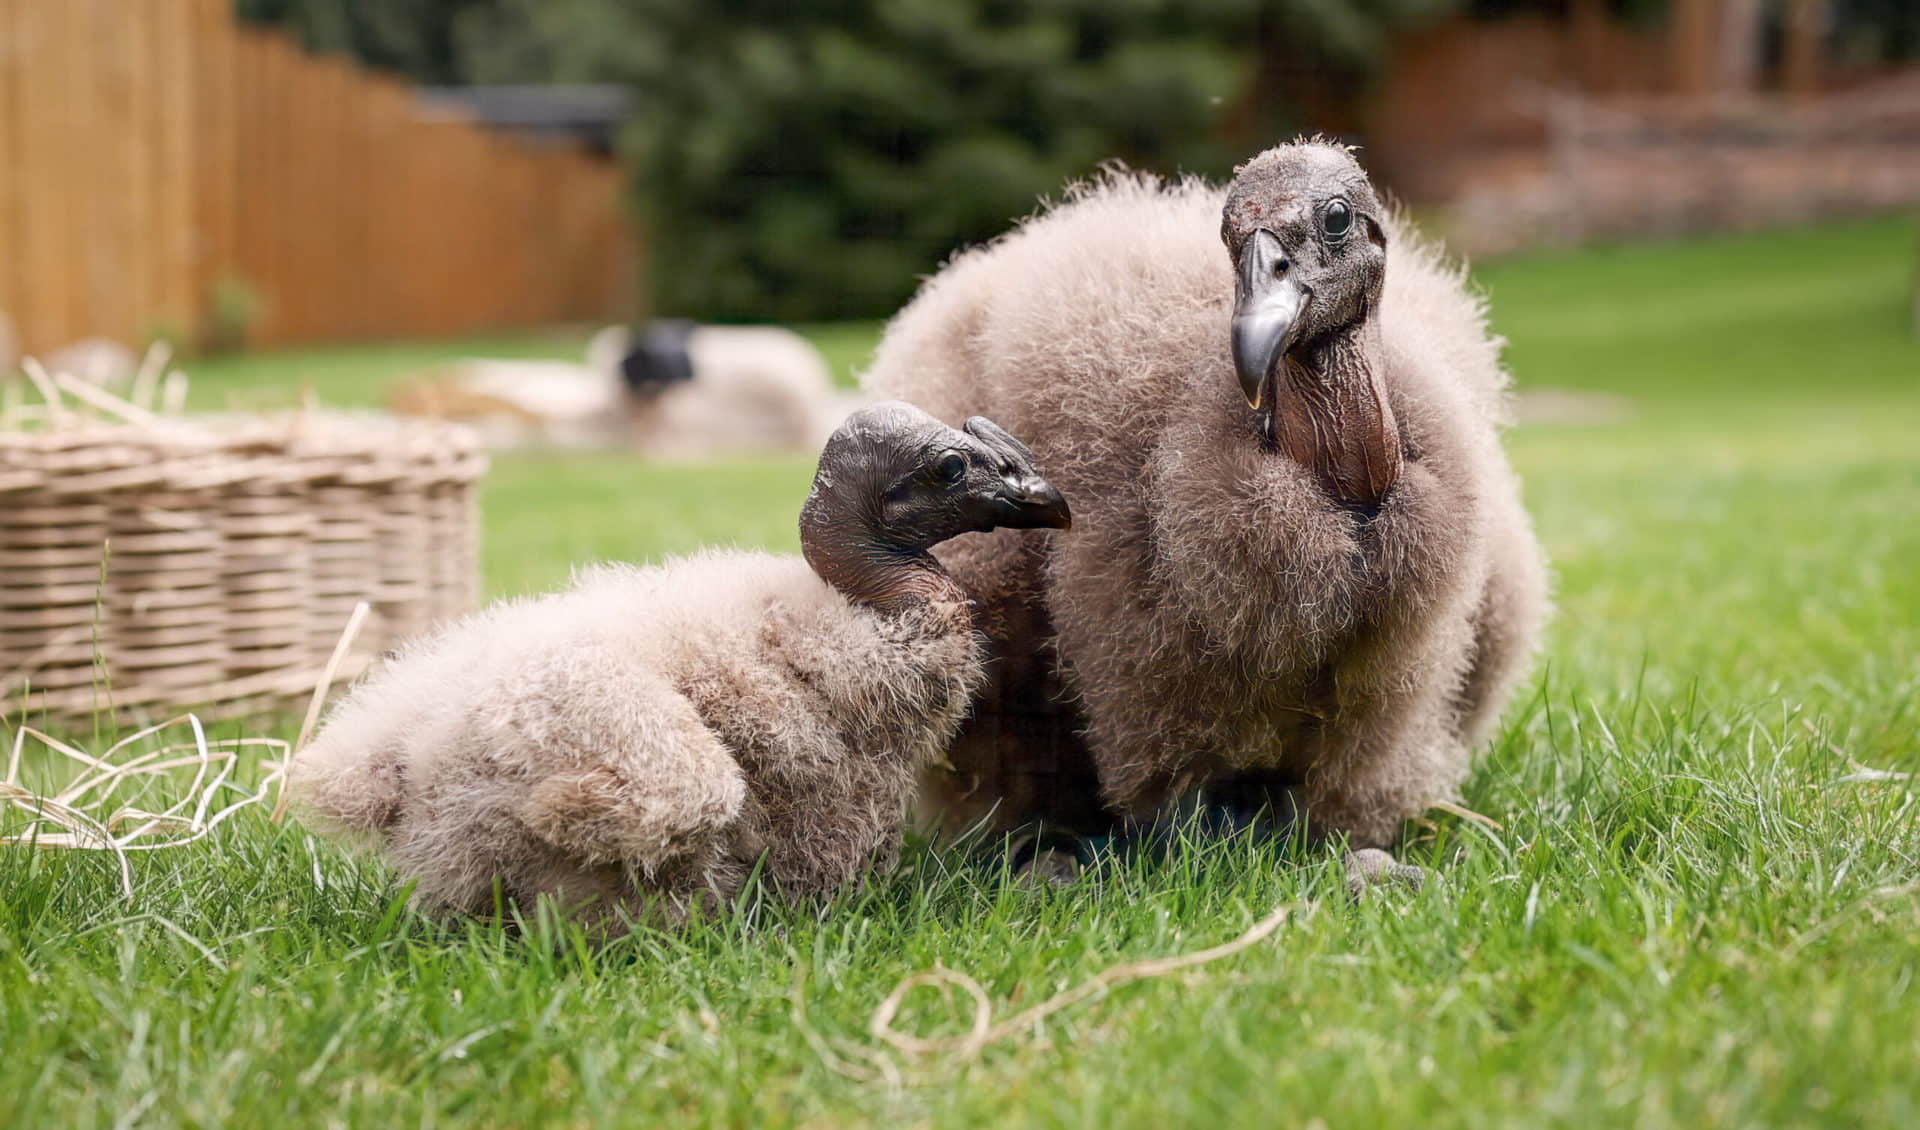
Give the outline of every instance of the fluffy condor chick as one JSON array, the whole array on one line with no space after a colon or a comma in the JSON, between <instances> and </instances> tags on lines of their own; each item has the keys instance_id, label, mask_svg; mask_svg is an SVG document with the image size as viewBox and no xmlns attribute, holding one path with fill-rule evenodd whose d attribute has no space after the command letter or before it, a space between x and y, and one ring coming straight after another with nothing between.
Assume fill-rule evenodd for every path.
<instances>
[{"instance_id":1,"label":"fluffy condor chick","mask_svg":"<svg viewBox=\"0 0 1920 1130\"><path fill-rule=\"evenodd\" d=\"M376 841L428 909L480 912L493 904L495 886L522 903L544 894L616 929L617 913L678 922L707 896L727 897L760 858L787 895L821 895L892 859L917 769L948 746L982 679L983 647L966 593L929 553L930 546L966 531L1069 526L1068 504L1036 471L1029 450L988 420L976 417L955 431L907 404L883 403L856 412L829 439L799 521L804 558L711 551L650 568L598 567L555 596L502 604L407 646L381 673L356 687L294 766L291 788L317 827Z\"/></svg>"},{"instance_id":2,"label":"fluffy condor chick","mask_svg":"<svg viewBox=\"0 0 1920 1130\"><path fill-rule=\"evenodd\" d=\"M1082 188L998 241L955 258L889 326L868 384L949 418L985 410L1030 439L1079 514L1076 530L1046 544L1009 532L943 546L939 556L981 602L995 653L992 685L924 798L948 823L1044 821L1081 832L1091 821L1147 817L1178 795L1252 795L1306 813L1312 833L1345 838L1360 877L1395 872L1381 855L1405 820L1453 792L1531 655L1546 606L1543 560L1499 440L1507 381L1481 305L1459 272L1401 228L1346 148L1313 140L1277 146L1243 165L1228 189L1115 173Z\"/></svg>"}]
</instances>

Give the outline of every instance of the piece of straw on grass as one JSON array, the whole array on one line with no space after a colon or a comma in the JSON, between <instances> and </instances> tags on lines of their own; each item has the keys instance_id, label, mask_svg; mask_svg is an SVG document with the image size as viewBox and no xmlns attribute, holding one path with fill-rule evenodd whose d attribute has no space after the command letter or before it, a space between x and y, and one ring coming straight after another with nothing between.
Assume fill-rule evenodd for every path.
<instances>
[{"instance_id":1,"label":"piece of straw on grass","mask_svg":"<svg viewBox=\"0 0 1920 1130\"><path fill-rule=\"evenodd\" d=\"M1116 986L1132 981L1162 977L1227 958L1259 943L1283 925L1298 908L1283 904L1228 942L1194 952L1115 964L1077 985L997 1022L992 1019L992 1004L984 987L973 976L940 965L902 980L883 1001L869 1021L870 1035L911 1057L943 1055L965 1060L975 1058L985 1047L1005 1039L1062 1010ZM973 1019L969 1031L959 1036L920 1037L897 1029L894 1022L903 1003L914 990L924 987L958 987L973 1000Z\"/></svg>"},{"instance_id":2,"label":"piece of straw on grass","mask_svg":"<svg viewBox=\"0 0 1920 1130\"><path fill-rule=\"evenodd\" d=\"M284 783L296 750L310 737L325 698L370 609L364 601L356 607L317 684L296 744L265 736L210 740L198 714L189 713L140 729L94 754L28 725L16 729L0 784L0 804L28 815L25 829L0 838L0 844L46 849L107 851L115 856L124 897L134 895L129 853L183 846L202 839L242 809L263 803L280 787L272 818L278 823L286 805ZM48 796L29 787L22 777L28 740L78 767L77 774ZM185 769L194 770L190 782L174 801L157 808L144 807L125 793L154 785ZM251 789L231 780L244 754L257 754L266 771ZM141 744L184 725L192 738L136 753Z\"/></svg>"},{"instance_id":3,"label":"piece of straw on grass","mask_svg":"<svg viewBox=\"0 0 1920 1130\"><path fill-rule=\"evenodd\" d=\"M136 731L97 756L27 725L18 728L10 751L5 779L0 779L0 802L30 816L26 829L0 838L0 844L49 849L106 851L116 856L123 896L133 897L129 853L182 846L202 839L243 808L263 803L284 774L289 743L268 737L209 740L197 715L187 714ZM78 775L52 795L44 795L26 786L21 777L27 740L82 767ZM130 781L151 784L187 767L195 772L183 796L156 811L117 798ZM243 750L278 751L283 760L273 764L251 790L230 780ZM141 742L179 726L189 727L193 740L116 761ZM190 756L168 756L189 750Z\"/></svg>"},{"instance_id":4,"label":"piece of straw on grass","mask_svg":"<svg viewBox=\"0 0 1920 1130\"><path fill-rule=\"evenodd\" d=\"M283 769L282 788L272 813L272 821L277 824L283 822L288 803L284 780L284 771L290 771L293 759L304 748L316 725L327 694L359 631L370 611L370 605L364 601L357 604L316 686L292 750Z\"/></svg>"}]
</instances>

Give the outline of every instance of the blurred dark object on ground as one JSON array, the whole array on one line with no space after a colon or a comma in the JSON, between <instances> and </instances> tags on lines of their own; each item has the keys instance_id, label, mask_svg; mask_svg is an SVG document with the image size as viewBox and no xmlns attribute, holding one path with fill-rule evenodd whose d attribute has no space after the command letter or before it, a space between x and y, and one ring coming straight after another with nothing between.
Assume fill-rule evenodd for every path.
<instances>
[{"instance_id":1,"label":"blurred dark object on ground","mask_svg":"<svg viewBox=\"0 0 1920 1130\"><path fill-rule=\"evenodd\" d=\"M648 324L636 334L620 365L621 375L629 392L638 395L653 394L679 382L691 380L694 375L689 343L697 323L687 319L660 319Z\"/></svg>"}]
</instances>

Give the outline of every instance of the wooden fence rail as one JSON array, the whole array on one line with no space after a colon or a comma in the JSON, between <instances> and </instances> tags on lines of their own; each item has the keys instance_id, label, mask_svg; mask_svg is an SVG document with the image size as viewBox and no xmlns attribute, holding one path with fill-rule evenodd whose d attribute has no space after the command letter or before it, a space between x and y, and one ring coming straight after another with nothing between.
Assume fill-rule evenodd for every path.
<instances>
[{"instance_id":1,"label":"wooden fence rail","mask_svg":"<svg viewBox=\"0 0 1920 1130\"><path fill-rule=\"evenodd\" d=\"M235 25L230 0L0 0L0 311L11 316L21 349L35 352L96 333L135 343L159 331L202 340L216 329L216 293L253 294L261 306L249 340L256 345L464 333L629 314L637 272L618 169L584 150L536 143L421 109L407 84L334 58L310 55L277 33Z\"/></svg>"}]
</instances>

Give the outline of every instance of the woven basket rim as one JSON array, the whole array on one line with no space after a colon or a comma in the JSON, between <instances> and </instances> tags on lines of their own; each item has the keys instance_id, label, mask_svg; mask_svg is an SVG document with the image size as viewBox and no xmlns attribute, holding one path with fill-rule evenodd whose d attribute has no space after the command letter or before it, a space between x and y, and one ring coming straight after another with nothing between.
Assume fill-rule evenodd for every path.
<instances>
[{"instance_id":1,"label":"woven basket rim","mask_svg":"<svg viewBox=\"0 0 1920 1130\"><path fill-rule=\"evenodd\" d=\"M438 620L466 610L478 591L475 485L490 463L476 432L455 422L312 407L274 413L165 414L98 389L29 369L44 412L24 410L16 396L0 403L0 554L7 562L6 584L0 587L0 620L21 630L0 635L0 717L23 713L78 714L109 706L120 712L290 698L308 691L348 612L362 602L376 608L348 668Z\"/></svg>"}]
</instances>

